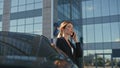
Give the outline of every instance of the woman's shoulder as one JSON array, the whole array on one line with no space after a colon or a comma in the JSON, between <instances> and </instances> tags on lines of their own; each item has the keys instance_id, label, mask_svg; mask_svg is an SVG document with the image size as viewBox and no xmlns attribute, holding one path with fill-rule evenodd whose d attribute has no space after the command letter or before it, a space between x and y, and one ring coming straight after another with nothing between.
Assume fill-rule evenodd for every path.
<instances>
[{"instance_id":1,"label":"woman's shoulder","mask_svg":"<svg viewBox=\"0 0 120 68\"><path fill-rule=\"evenodd\" d=\"M59 37L58 39L57 37L57 41L63 41L65 39L63 37Z\"/></svg>"},{"instance_id":2,"label":"woman's shoulder","mask_svg":"<svg viewBox=\"0 0 120 68\"><path fill-rule=\"evenodd\" d=\"M61 43L62 45L64 41L62 37L60 37L56 39L56 45L59 46L60 45L61 47Z\"/></svg>"},{"instance_id":3,"label":"woman's shoulder","mask_svg":"<svg viewBox=\"0 0 120 68\"><path fill-rule=\"evenodd\" d=\"M64 37L58 37L60 38L56 38L59 39L64 39Z\"/></svg>"}]
</instances>

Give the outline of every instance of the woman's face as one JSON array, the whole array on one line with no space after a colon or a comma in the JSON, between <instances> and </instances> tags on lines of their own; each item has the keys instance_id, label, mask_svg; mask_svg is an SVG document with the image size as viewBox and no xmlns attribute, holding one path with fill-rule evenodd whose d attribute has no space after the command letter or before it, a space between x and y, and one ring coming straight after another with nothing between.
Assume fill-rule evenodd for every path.
<instances>
[{"instance_id":1,"label":"woman's face","mask_svg":"<svg viewBox=\"0 0 120 68\"><path fill-rule=\"evenodd\" d=\"M64 30L64 33L68 35L71 35L73 32L73 25L71 24L67 24L67 25Z\"/></svg>"}]
</instances>

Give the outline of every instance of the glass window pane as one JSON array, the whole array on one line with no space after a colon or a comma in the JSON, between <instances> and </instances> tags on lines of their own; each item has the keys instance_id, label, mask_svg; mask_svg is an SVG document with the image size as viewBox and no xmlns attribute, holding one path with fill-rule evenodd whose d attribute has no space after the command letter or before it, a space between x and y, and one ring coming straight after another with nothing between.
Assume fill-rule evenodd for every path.
<instances>
[{"instance_id":1,"label":"glass window pane","mask_svg":"<svg viewBox=\"0 0 120 68\"><path fill-rule=\"evenodd\" d=\"M113 22L115 23L111 23L111 27L112 37L112 41L119 42L120 40L119 29L120 25L119 27L118 22Z\"/></svg>"},{"instance_id":2,"label":"glass window pane","mask_svg":"<svg viewBox=\"0 0 120 68\"><path fill-rule=\"evenodd\" d=\"M95 42L102 42L102 24L95 24Z\"/></svg>"},{"instance_id":3,"label":"glass window pane","mask_svg":"<svg viewBox=\"0 0 120 68\"><path fill-rule=\"evenodd\" d=\"M42 35L42 31L38 31L40 32L34 32L34 34Z\"/></svg>"},{"instance_id":4,"label":"glass window pane","mask_svg":"<svg viewBox=\"0 0 120 68\"><path fill-rule=\"evenodd\" d=\"M35 9L43 8L41 1L40 3L35 3Z\"/></svg>"},{"instance_id":5,"label":"glass window pane","mask_svg":"<svg viewBox=\"0 0 120 68\"><path fill-rule=\"evenodd\" d=\"M84 56L87 56L89 54L87 52L89 51L85 50L84 51Z\"/></svg>"},{"instance_id":6,"label":"glass window pane","mask_svg":"<svg viewBox=\"0 0 120 68\"><path fill-rule=\"evenodd\" d=\"M2 3L3 1L4 0L0 0Z\"/></svg>"},{"instance_id":7,"label":"glass window pane","mask_svg":"<svg viewBox=\"0 0 120 68\"><path fill-rule=\"evenodd\" d=\"M0 2L0 9L3 8L3 2Z\"/></svg>"},{"instance_id":8,"label":"glass window pane","mask_svg":"<svg viewBox=\"0 0 120 68\"><path fill-rule=\"evenodd\" d=\"M94 16L97 17L101 16L101 0L94 0Z\"/></svg>"},{"instance_id":9,"label":"glass window pane","mask_svg":"<svg viewBox=\"0 0 120 68\"><path fill-rule=\"evenodd\" d=\"M25 19L18 19L18 25L24 25L25 23Z\"/></svg>"},{"instance_id":10,"label":"glass window pane","mask_svg":"<svg viewBox=\"0 0 120 68\"><path fill-rule=\"evenodd\" d=\"M19 11L25 11L25 5L21 5L23 6L19 6Z\"/></svg>"},{"instance_id":11,"label":"glass window pane","mask_svg":"<svg viewBox=\"0 0 120 68\"><path fill-rule=\"evenodd\" d=\"M93 10L94 8L92 4L92 1L86 1L86 11L87 19L89 17L93 17Z\"/></svg>"},{"instance_id":12,"label":"glass window pane","mask_svg":"<svg viewBox=\"0 0 120 68\"><path fill-rule=\"evenodd\" d=\"M117 6L118 4L117 8L118 6L118 11L120 15L120 0L117 0Z\"/></svg>"},{"instance_id":13,"label":"glass window pane","mask_svg":"<svg viewBox=\"0 0 120 68\"><path fill-rule=\"evenodd\" d=\"M72 14L72 18L73 20L76 19L80 19L80 12L78 8L73 6L72 7L72 12L71 10Z\"/></svg>"},{"instance_id":14,"label":"glass window pane","mask_svg":"<svg viewBox=\"0 0 120 68\"><path fill-rule=\"evenodd\" d=\"M0 22L0 29L2 26L2 22Z\"/></svg>"},{"instance_id":15,"label":"glass window pane","mask_svg":"<svg viewBox=\"0 0 120 68\"><path fill-rule=\"evenodd\" d=\"M88 65L92 64L95 56L94 57L95 51L93 50L88 50L85 52L83 53L86 53L84 60L84 64L85 62L87 66ZM89 68L88 66L87 68ZM93 66L92 68L94 68Z\"/></svg>"},{"instance_id":16,"label":"glass window pane","mask_svg":"<svg viewBox=\"0 0 120 68\"><path fill-rule=\"evenodd\" d=\"M118 11L117 6L117 0L109 0L110 2L110 15L115 15L119 13L116 11Z\"/></svg>"},{"instance_id":17,"label":"glass window pane","mask_svg":"<svg viewBox=\"0 0 120 68\"><path fill-rule=\"evenodd\" d=\"M27 0L19 0L19 5L24 5L26 1Z\"/></svg>"},{"instance_id":18,"label":"glass window pane","mask_svg":"<svg viewBox=\"0 0 120 68\"><path fill-rule=\"evenodd\" d=\"M83 42L86 43L87 43L86 34L87 36L86 29L87 28L84 24L83 29L83 39L84 37Z\"/></svg>"},{"instance_id":19,"label":"glass window pane","mask_svg":"<svg viewBox=\"0 0 120 68\"><path fill-rule=\"evenodd\" d=\"M66 16L66 19L69 19L70 17L70 7L69 9L70 5L71 4L65 4L64 7L64 11L67 11L62 13Z\"/></svg>"},{"instance_id":20,"label":"glass window pane","mask_svg":"<svg viewBox=\"0 0 120 68\"><path fill-rule=\"evenodd\" d=\"M0 9L0 15L4 14L3 13L3 9Z\"/></svg>"},{"instance_id":21,"label":"glass window pane","mask_svg":"<svg viewBox=\"0 0 120 68\"><path fill-rule=\"evenodd\" d=\"M94 41L94 25L87 25L87 37L88 43L93 43Z\"/></svg>"},{"instance_id":22,"label":"glass window pane","mask_svg":"<svg viewBox=\"0 0 120 68\"><path fill-rule=\"evenodd\" d=\"M103 25L103 42L111 42L111 36L110 27L110 23L106 23L104 24Z\"/></svg>"},{"instance_id":23,"label":"glass window pane","mask_svg":"<svg viewBox=\"0 0 120 68\"><path fill-rule=\"evenodd\" d=\"M17 8L19 7L12 7L11 9L11 13L17 12Z\"/></svg>"},{"instance_id":24,"label":"glass window pane","mask_svg":"<svg viewBox=\"0 0 120 68\"><path fill-rule=\"evenodd\" d=\"M109 4L109 0L102 0L102 10L101 8L102 12L102 16L109 16L109 7L110 9Z\"/></svg>"},{"instance_id":25,"label":"glass window pane","mask_svg":"<svg viewBox=\"0 0 120 68\"><path fill-rule=\"evenodd\" d=\"M42 22L42 16L38 17L35 17L34 20L35 23L39 23Z\"/></svg>"},{"instance_id":26,"label":"glass window pane","mask_svg":"<svg viewBox=\"0 0 120 68\"><path fill-rule=\"evenodd\" d=\"M35 2L40 2L44 0L42 0L35 0Z\"/></svg>"},{"instance_id":27,"label":"glass window pane","mask_svg":"<svg viewBox=\"0 0 120 68\"><path fill-rule=\"evenodd\" d=\"M2 31L2 27L0 27L0 31Z\"/></svg>"},{"instance_id":28,"label":"glass window pane","mask_svg":"<svg viewBox=\"0 0 120 68\"><path fill-rule=\"evenodd\" d=\"M110 49L106 49L108 50L104 50L104 53L112 53L112 50Z\"/></svg>"},{"instance_id":29,"label":"glass window pane","mask_svg":"<svg viewBox=\"0 0 120 68\"><path fill-rule=\"evenodd\" d=\"M28 4L27 6L27 10L33 10L34 8L34 4Z\"/></svg>"},{"instance_id":30,"label":"glass window pane","mask_svg":"<svg viewBox=\"0 0 120 68\"><path fill-rule=\"evenodd\" d=\"M26 25L26 30L24 30L28 33L33 33L33 24L31 25Z\"/></svg>"},{"instance_id":31,"label":"glass window pane","mask_svg":"<svg viewBox=\"0 0 120 68\"><path fill-rule=\"evenodd\" d=\"M18 4L18 0L11 0L11 5L13 6L17 6Z\"/></svg>"},{"instance_id":32,"label":"glass window pane","mask_svg":"<svg viewBox=\"0 0 120 68\"><path fill-rule=\"evenodd\" d=\"M10 27L10 31L12 32L16 32L17 27L15 25L14 27Z\"/></svg>"},{"instance_id":33,"label":"glass window pane","mask_svg":"<svg viewBox=\"0 0 120 68\"><path fill-rule=\"evenodd\" d=\"M26 26L18 26L18 30L16 31L20 32L24 32L24 27Z\"/></svg>"},{"instance_id":34,"label":"glass window pane","mask_svg":"<svg viewBox=\"0 0 120 68\"><path fill-rule=\"evenodd\" d=\"M64 9L63 11L64 7L63 5L60 5L56 8L58 8L58 12L60 13L64 13ZM58 15L59 19L63 20L63 15L59 14ZM65 18L65 17L64 16L64 18Z\"/></svg>"},{"instance_id":35,"label":"glass window pane","mask_svg":"<svg viewBox=\"0 0 120 68\"><path fill-rule=\"evenodd\" d=\"M27 0L27 4L32 3L34 3L34 0Z\"/></svg>"},{"instance_id":36,"label":"glass window pane","mask_svg":"<svg viewBox=\"0 0 120 68\"><path fill-rule=\"evenodd\" d=\"M42 24L34 24L34 32L38 32L42 31Z\"/></svg>"},{"instance_id":37,"label":"glass window pane","mask_svg":"<svg viewBox=\"0 0 120 68\"><path fill-rule=\"evenodd\" d=\"M17 20L11 20L10 22L10 26L16 26L17 24Z\"/></svg>"},{"instance_id":38,"label":"glass window pane","mask_svg":"<svg viewBox=\"0 0 120 68\"><path fill-rule=\"evenodd\" d=\"M86 18L86 7L85 2L82 2L82 17L85 18Z\"/></svg>"},{"instance_id":39,"label":"glass window pane","mask_svg":"<svg viewBox=\"0 0 120 68\"><path fill-rule=\"evenodd\" d=\"M26 24L33 24L33 18L27 18L26 20Z\"/></svg>"},{"instance_id":40,"label":"glass window pane","mask_svg":"<svg viewBox=\"0 0 120 68\"><path fill-rule=\"evenodd\" d=\"M96 53L103 53L103 50L96 50Z\"/></svg>"},{"instance_id":41,"label":"glass window pane","mask_svg":"<svg viewBox=\"0 0 120 68\"><path fill-rule=\"evenodd\" d=\"M90 56L94 56L95 52L94 50L88 50L88 55Z\"/></svg>"}]
</instances>

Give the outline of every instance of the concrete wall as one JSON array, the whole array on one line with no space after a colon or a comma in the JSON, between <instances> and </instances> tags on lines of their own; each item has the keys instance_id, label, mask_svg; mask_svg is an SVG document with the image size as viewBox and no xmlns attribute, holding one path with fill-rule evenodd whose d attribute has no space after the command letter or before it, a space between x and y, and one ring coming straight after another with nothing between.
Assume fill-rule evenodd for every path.
<instances>
[{"instance_id":1,"label":"concrete wall","mask_svg":"<svg viewBox=\"0 0 120 68\"><path fill-rule=\"evenodd\" d=\"M10 19L10 11L11 7L10 9L11 4L11 0L4 0L3 12L2 21L3 22L2 25L2 31L9 31Z\"/></svg>"},{"instance_id":2,"label":"concrete wall","mask_svg":"<svg viewBox=\"0 0 120 68\"><path fill-rule=\"evenodd\" d=\"M51 0L43 0L43 8L42 13L43 11L42 15L43 13L43 31L42 29L43 33L41 33L45 36L49 38L51 38L51 29L52 31L51 26Z\"/></svg>"},{"instance_id":3,"label":"concrete wall","mask_svg":"<svg viewBox=\"0 0 120 68\"><path fill-rule=\"evenodd\" d=\"M57 6L57 0L43 0L43 8L42 12L43 18L43 30L42 34L48 38L50 39L53 38L53 29L54 29L53 25L57 20L57 11L53 11L57 9L56 6L57 8L56 4Z\"/></svg>"}]
</instances>

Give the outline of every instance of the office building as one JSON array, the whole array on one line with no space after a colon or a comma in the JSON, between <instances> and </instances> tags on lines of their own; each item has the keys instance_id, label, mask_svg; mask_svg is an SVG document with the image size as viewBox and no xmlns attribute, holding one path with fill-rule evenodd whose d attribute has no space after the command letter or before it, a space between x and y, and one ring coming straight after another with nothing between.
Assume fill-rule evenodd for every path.
<instances>
[{"instance_id":1,"label":"office building","mask_svg":"<svg viewBox=\"0 0 120 68\"><path fill-rule=\"evenodd\" d=\"M37 34L41 35L42 34L48 37L49 38L53 38L53 34L54 30L53 32L54 27L53 24L59 22L57 21L70 20L75 20L76 25L77 24L80 22L74 19L80 19L81 15L80 14L82 13L79 13L80 9L80 7L78 6L80 2L74 1L74 2L71 1L68 5L69 0L68 1L47 0L1 0L0 5L1 5L0 10L0 16L1 30L4 31L18 32L31 33ZM79 32L78 29L79 27L81 28L80 26L78 27L76 27L76 31ZM74 5L74 7L70 6L72 5L69 5L73 3ZM76 6L74 3L78 3ZM74 8L75 6L76 8L76 9ZM61 4L63 3L64 5ZM78 33L81 34L83 33ZM73 11L70 11L71 10Z\"/></svg>"},{"instance_id":2,"label":"office building","mask_svg":"<svg viewBox=\"0 0 120 68\"><path fill-rule=\"evenodd\" d=\"M85 59L89 58L89 60L85 60L85 65L86 63L87 67L89 67L93 65L98 65L95 67L100 66L106 67L108 66L112 67L120 61L120 54L119 56L116 54L119 54L120 48L120 1L118 0L82 0L82 16L83 30L84 46L84 59L87 58ZM99 60L100 59L102 60Z\"/></svg>"},{"instance_id":3,"label":"office building","mask_svg":"<svg viewBox=\"0 0 120 68\"><path fill-rule=\"evenodd\" d=\"M54 24L60 24L60 22L64 20L68 20L72 21L75 27L75 29L74 29L77 33L79 39L80 41L83 37L84 46L83 44L84 54L84 67L89 67L93 66L93 68L97 67L97 63L99 67L99 63L97 59L98 58L102 58L101 62L103 67L106 67L107 63L110 67L114 67L113 66L111 62L113 62L113 64L117 62L120 60L120 58L116 58L116 57L120 57L115 55L117 54L112 54L112 52L119 51L120 47L120 1L118 0L0 0L0 30L2 31L21 32L26 33L37 34L41 35L42 34L49 38L49 39L54 38L55 38L54 34L55 28ZM114 61L117 60L119 60L118 61Z\"/></svg>"}]
</instances>

